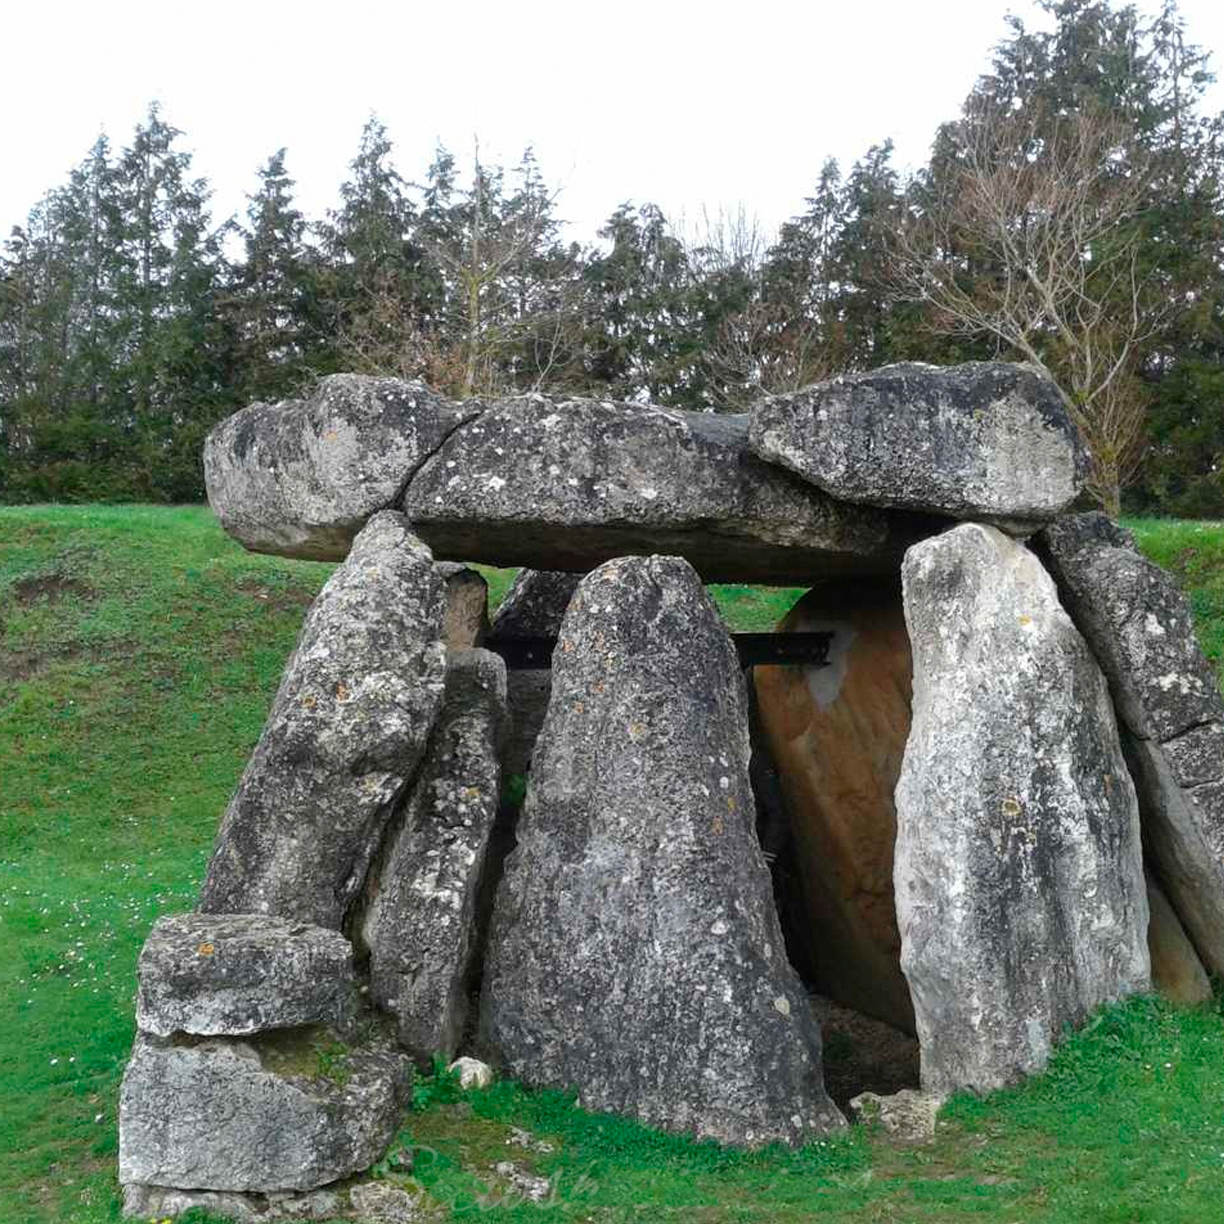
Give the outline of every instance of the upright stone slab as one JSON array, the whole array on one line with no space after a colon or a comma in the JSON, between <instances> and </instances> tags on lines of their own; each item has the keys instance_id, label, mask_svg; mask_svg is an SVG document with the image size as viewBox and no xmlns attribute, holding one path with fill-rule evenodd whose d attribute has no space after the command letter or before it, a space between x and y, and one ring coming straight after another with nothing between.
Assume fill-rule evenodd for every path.
<instances>
[{"instance_id":1,"label":"upright stone slab","mask_svg":"<svg viewBox=\"0 0 1224 1224\"><path fill-rule=\"evenodd\" d=\"M793 841L790 861L799 883L792 904L803 920L788 931L793 944L805 950L801 969L820 994L912 1033L915 1022L908 987L900 967L900 942L892 890L896 816L893 796L910 727L912 658L896 579L821 584L807 593L779 624L779 632L822 632L830 635L827 666L758 666L753 669L760 718L778 774Z\"/></svg>"},{"instance_id":2,"label":"upright stone slab","mask_svg":"<svg viewBox=\"0 0 1224 1224\"><path fill-rule=\"evenodd\" d=\"M451 403L421 383L338 373L322 379L307 399L253 404L216 425L204 444L204 472L209 502L225 530L250 550L311 559L338 560L345 558L354 537L371 515L394 504L409 477L458 425L479 414L480 402Z\"/></svg>"},{"instance_id":3,"label":"upright stone slab","mask_svg":"<svg viewBox=\"0 0 1224 1224\"><path fill-rule=\"evenodd\" d=\"M501 775L498 751L506 716L506 671L502 659L484 649L454 651L449 658L444 702L423 764L400 822L391 832L388 848L369 883L370 898L361 923L361 936L368 950L371 990L374 1000L397 1020L400 1043L422 1061L440 1052L448 1061L456 1051L467 1013L466 980L474 948L476 908L489 840L498 809Z\"/></svg>"},{"instance_id":4,"label":"upright stone slab","mask_svg":"<svg viewBox=\"0 0 1224 1224\"><path fill-rule=\"evenodd\" d=\"M947 368L909 362L836 378L790 394L768 397L754 406L749 439L757 455L791 470L833 496L847 501L933 512L964 519L990 520L1023 531L1054 517L1076 498L1087 474L1087 455L1055 385L1033 366L981 361Z\"/></svg>"},{"instance_id":5,"label":"upright stone slab","mask_svg":"<svg viewBox=\"0 0 1224 1224\"><path fill-rule=\"evenodd\" d=\"M676 557L614 559L584 578L568 608L554 659L553 695L537 751L515 849L497 896L482 995L482 1035L514 1075L534 1085L577 1087L584 1107L628 1114L656 1126L731 1143L797 1142L843 1123L823 1088L819 1032L800 983L787 962L766 866L754 833L745 691L732 643L692 567Z\"/></svg>"},{"instance_id":6,"label":"upright stone slab","mask_svg":"<svg viewBox=\"0 0 1224 1224\"><path fill-rule=\"evenodd\" d=\"M437 562L436 568L445 586L446 609L443 626L443 638L448 650L462 650L481 646L489 630L488 603L488 583L479 572L463 564L452 562Z\"/></svg>"},{"instance_id":7,"label":"upright stone slab","mask_svg":"<svg viewBox=\"0 0 1224 1224\"><path fill-rule=\"evenodd\" d=\"M1148 938L1153 988L1173 1002L1185 1005L1204 1003L1212 997L1211 983L1201 962L1171 905L1149 871L1146 877L1150 916Z\"/></svg>"},{"instance_id":8,"label":"upright stone slab","mask_svg":"<svg viewBox=\"0 0 1224 1224\"><path fill-rule=\"evenodd\" d=\"M576 573L540 571L525 569L518 574L495 613L491 627L492 642L557 637L566 609L583 575ZM534 748L547 708L551 691L551 667L515 668L507 673L507 693L509 724L504 753L504 773L507 778L526 775L529 771Z\"/></svg>"},{"instance_id":9,"label":"upright stone slab","mask_svg":"<svg viewBox=\"0 0 1224 1224\"><path fill-rule=\"evenodd\" d=\"M392 808L419 763L443 695L446 651L441 641L444 589L428 550L414 537L402 515L385 511L374 516L358 536L347 560L330 578L308 612L302 634L288 664L260 740L223 819L200 899L200 911L214 913L264 913L339 930L363 882Z\"/></svg>"},{"instance_id":10,"label":"upright stone slab","mask_svg":"<svg viewBox=\"0 0 1224 1224\"><path fill-rule=\"evenodd\" d=\"M1099 513L1061 519L1041 535L1042 547L1068 607L1108 675L1119 715L1127 731L1126 746L1142 809L1145 845L1162 887L1208 970L1224 975L1224 707L1213 670L1197 642L1191 610L1170 576L1136 551L1132 537Z\"/></svg>"},{"instance_id":11,"label":"upright stone slab","mask_svg":"<svg viewBox=\"0 0 1224 1224\"><path fill-rule=\"evenodd\" d=\"M923 1088L939 1094L966 1087L985 1092L1041 1069L1064 1025L1080 1023L1097 1005L1149 988L1148 919L1135 794L1123 760L1106 679L1058 599L1053 582L1029 550L989 526L963 525L910 549L902 569L905 611L914 653L913 722L897 789L896 902L902 941L902 966L910 984L920 1041Z\"/></svg>"},{"instance_id":12,"label":"upright stone slab","mask_svg":"<svg viewBox=\"0 0 1224 1224\"><path fill-rule=\"evenodd\" d=\"M706 581L799 582L823 572L893 572L906 544L923 534L927 524L877 509L838 502L747 450L748 418L678 411L647 405L533 395L499 401L454 432L407 482L402 505L418 533L441 558L584 572L611 558L629 554L675 553L689 560Z\"/></svg>"}]
</instances>

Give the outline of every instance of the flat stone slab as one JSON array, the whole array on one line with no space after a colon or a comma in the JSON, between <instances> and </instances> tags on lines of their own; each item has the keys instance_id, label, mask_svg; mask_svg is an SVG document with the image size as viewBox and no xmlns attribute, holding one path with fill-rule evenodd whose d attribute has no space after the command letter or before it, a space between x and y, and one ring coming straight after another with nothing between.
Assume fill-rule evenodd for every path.
<instances>
[{"instance_id":1,"label":"flat stone slab","mask_svg":"<svg viewBox=\"0 0 1224 1224\"><path fill-rule=\"evenodd\" d=\"M308 399L252 404L218 424L205 440L204 471L209 503L226 531L251 551L320 560L342 560L363 523L378 510L393 506L410 475L456 426L480 412L480 402L457 403L439 396L422 383L338 373L322 379Z\"/></svg>"},{"instance_id":2,"label":"flat stone slab","mask_svg":"<svg viewBox=\"0 0 1224 1224\"><path fill-rule=\"evenodd\" d=\"M829 494L845 501L931 512L964 519L991 521L1023 531L1058 514L1078 496L1087 474L1087 455L1055 385L1032 366L982 361L947 368L909 362L836 378L794 393L768 397L753 407L748 443L760 457L786 467Z\"/></svg>"},{"instance_id":3,"label":"flat stone slab","mask_svg":"<svg viewBox=\"0 0 1224 1224\"><path fill-rule=\"evenodd\" d=\"M1150 989L1147 904L1135 792L1126 768L1105 676L1058 599L1052 579L1025 546L989 526L966 524L911 548L902 569L906 618L914 655L913 719L896 793L898 829L894 872L903 969L910 984L920 1042L922 1088L938 1096L965 1088L987 1092L1041 1069L1065 1026L1081 1023L1097 1005Z\"/></svg>"},{"instance_id":4,"label":"flat stone slab","mask_svg":"<svg viewBox=\"0 0 1224 1224\"><path fill-rule=\"evenodd\" d=\"M454 432L408 482L402 506L418 533L440 557L549 570L585 572L616 556L666 553L686 557L705 581L800 582L818 573L894 570L905 545L923 532L915 524L878 510L839 503L752 455L747 449L748 417L689 413L642 405L530 395L498 402Z\"/></svg>"},{"instance_id":5,"label":"flat stone slab","mask_svg":"<svg viewBox=\"0 0 1224 1224\"><path fill-rule=\"evenodd\" d=\"M554 655L553 695L537 749L514 849L497 894L481 998L483 1039L514 1075L533 1085L577 1088L584 1107L633 1115L651 1125L730 1143L802 1142L844 1123L823 1088L819 1031L800 983L786 957L769 878L755 830L744 680L729 636L692 566L677 557L615 559L585 577L569 605Z\"/></svg>"},{"instance_id":6,"label":"flat stone slab","mask_svg":"<svg viewBox=\"0 0 1224 1224\"><path fill-rule=\"evenodd\" d=\"M380 1037L370 1037L360 1044L343 1044L328 1030L301 1029L249 1038L161 1039L138 1033L120 1091L119 1179L122 1183L218 1191L308 1191L367 1168L382 1155L399 1124L412 1081L408 1060Z\"/></svg>"},{"instance_id":7,"label":"flat stone slab","mask_svg":"<svg viewBox=\"0 0 1224 1224\"><path fill-rule=\"evenodd\" d=\"M357 989L350 942L336 931L264 915L211 915L190 913L159 918L145 943L138 962L137 1026L144 1032L165 1038L176 1032L200 1035L240 1035L317 1023L346 1026L354 1014Z\"/></svg>"},{"instance_id":8,"label":"flat stone slab","mask_svg":"<svg viewBox=\"0 0 1224 1224\"><path fill-rule=\"evenodd\" d=\"M265 913L340 930L361 888L394 807L419 764L443 696L447 656L442 637L446 603L444 585L431 556L400 514L383 510L364 526L345 563L332 574L310 609L258 743L223 818L198 905L205 913Z\"/></svg>"},{"instance_id":9,"label":"flat stone slab","mask_svg":"<svg viewBox=\"0 0 1224 1224\"><path fill-rule=\"evenodd\" d=\"M1189 605L1171 577L1137 550L1129 534L1100 513L1063 518L1041 534L1040 545L1068 608L1107 674L1120 719L1125 728L1124 746L1140 799L1145 846L1160 886L1209 972L1224 975L1224 709L1213 668L1199 646Z\"/></svg>"}]
</instances>

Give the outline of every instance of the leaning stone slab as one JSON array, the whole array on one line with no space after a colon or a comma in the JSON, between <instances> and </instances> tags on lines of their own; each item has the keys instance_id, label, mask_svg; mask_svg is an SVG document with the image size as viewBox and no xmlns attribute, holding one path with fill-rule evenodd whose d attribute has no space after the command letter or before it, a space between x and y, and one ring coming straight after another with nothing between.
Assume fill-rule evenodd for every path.
<instances>
[{"instance_id":1,"label":"leaning stone slab","mask_svg":"<svg viewBox=\"0 0 1224 1224\"><path fill-rule=\"evenodd\" d=\"M1059 514L1081 491L1087 470L1087 455L1055 385L1033 366L984 362L946 367L904 362L861 374L843 376L794 393L766 398L753 409L749 438L752 449L763 458L786 467L829 494L845 501L926 511L964 519L988 520L1022 531Z\"/></svg>"},{"instance_id":2,"label":"leaning stone slab","mask_svg":"<svg viewBox=\"0 0 1224 1224\"><path fill-rule=\"evenodd\" d=\"M518 574L495 613L491 627L492 642L557 637L566 610L583 574L524 569ZM526 775L529 771L534 748L547 708L551 692L551 667L513 669L507 673L508 730L504 751L504 775L508 778Z\"/></svg>"},{"instance_id":3,"label":"leaning stone slab","mask_svg":"<svg viewBox=\"0 0 1224 1224\"><path fill-rule=\"evenodd\" d=\"M679 557L615 559L584 578L570 604L554 656L553 693L513 851L497 895L482 993L482 1036L514 1075L534 1085L578 1088L583 1107L632 1115L651 1125L730 1143L798 1142L844 1123L823 1089L820 1036L802 987L786 959L768 872L754 832L745 690L733 645L695 571Z\"/></svg>"},{"instance_id":4,"label":"leaning stone slab","mask_svg":"<svg viewBox=\"0 0 1224 1224\"><path fill-rule=\"evenodd\" d=\"M450 654L444 702L420 772L399 824L390 834L388 850L370 879L370 898L360 928L368 952L372 998L397 1020L400 1043L420 1060L438 1053L450 1060L456 1050L467 1014L466 980L474 950L476 911L489 840L498 809L501 775L498 751L506 716L506 669L500 657L480 648Z\"/></svg>"},{"instance_id":5,"label":"leaning stone slab","mask_svg":"<svg viewBox=\"0 0 1224 1224\"><path fill-rule=\"evenodd\" d=\"M748 418L683 412L653 406L531 395L501 401L455 431L409 480L402 504L415 529L439 557L584 573L610 558L628 554L672 553L686 557L706 581L802 582L821 572L894 571L905 545L924 532L906 517L839 502L751 454L747 448Z\"/></svg>"},{"instance_id":6,"label":"leaning stone slab","mask_svg":"<svg viewBox=\"0 0 1224 1224\"><path fill-rule=\"evenodd\" d=\"M902 966L911 988L920 1042L922 1087L929 1093L993 1089L1042 1068L1064 1025L1080 1023L1095 1006L1149 988L1148 919L1135 793L1124 763L1105 677L1056 597L1054 583L1027 548L990 527L967 524L911 548L902 567L905 609L914 655L913 721L897 788L896 903L902 942Z\"/></svg>"},{"instance_id":7,"label":"leaning stone slab","mask_svg":"<svg viewBox=\"0 0 1224 1224\"><path fill-rule=\"evenodd\" d=\"M1148 942L1152 971L1153 988L1169 1000L1182 1005L1193 1005L1208 1001L1212 996L1211 983L1201 962L1171 905L1149 872L1147 886L1150 915Z\"/></svg>"},{"instance_id":8,"label":"leaning stone slab","mask_svg":"<svg viewBox=\"0 0 1224 1224\"><path fill-rule=\"evenodd\" d=\"M420 761L444 692L445 650L441 638L445 599L431 556L398 513L377 513L357 537L347 561L332 575L310 609L260 739L224 817L198 906L205 913L264 913L339 930L362 885L390 813Z\"/></svg>"},{"instance_id":9,"label":"leaning stone slab","mask_svg":"<svg viewBox=\"0 0 1224 1224\"><path fill-rule=\"evenodd\" d=\"M459 404L443 399L421 383L338 373L322 379L308 399L253 404L221 422L207 437L204 449L204 472L209 502L225 530L251 551L322 560L343 560L354 537L371 515L394 504L410 475L458 425L480 412L477 400Z\"/></svg>"},{"instance_id":10,"label":"leaning stone slab","mask_svg":"<svg viewBox=\"0 0 1224 1224\"><path fill-rule=\"evenodd\" d=\"M336 931L264 915L183 914L159 918L145 943L138 962L137 1026L144 1032L165 1038L176 1032L200 1035L238 1035L318 1023L347 1027L355 1012L356 992L351 944Z\"/></svg>"},{"instance_id":11,"label":"leaning stone slab","mask_svg":"<svg viewBox=\"0 0 1224 1224\"><path fill-rule=\"evenodd\" d=\"M120 1092L119 1176L121 1183L219 1191L303 1191L321 1187L367 1167L380 1158L398 1126L412 1077L406 1059L381 1038L371 1037L361 1044L343 1045L327 1030L298 1030L243 1039L162 1040L138 1033Z\"/></svg>"},{"instance_id":12,"label":"leaning stone slab","mask_svg":"<svg viewBox=\"0 0 1224 1224\"><path fill-rule=\"evenodd\" d=\"M1197 642L1191 610L1170 576L1136 551L1132 537L1099 513L1061 519L1041 535L1042 548L1068 607L1108 676L1120 717L1128 733L1124 743L1140 798L1146 848L1161 886L1209 971L1224 974L1224 709L1214 672Z\"/></svg>"}]
</instances>

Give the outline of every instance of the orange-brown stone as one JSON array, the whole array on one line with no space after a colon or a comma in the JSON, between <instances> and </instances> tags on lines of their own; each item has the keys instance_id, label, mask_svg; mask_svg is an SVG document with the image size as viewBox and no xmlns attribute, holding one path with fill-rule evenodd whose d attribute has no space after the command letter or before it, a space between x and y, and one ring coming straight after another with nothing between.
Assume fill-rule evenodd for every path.
<instances>
[{"instance_id":1,"label":"orange-brown stone","mask_svg":"<svg viewBox=\"0 0 1224 1224\"><path fill-rule=\"evenodd\" d=\"M910 727L912 662L898 584L887 581L840 581L812 589L779 624L779 632L831 632L828 666L758 666L753 670L761 724L776 766L791 827L797 897L789 898L791 950L801 972L817 990L841 1003L912 1032L914 1020L908 987L900 969L900 942L893 898L893 853L897 827L893 796Z\"/></svg>"}]
</instances>

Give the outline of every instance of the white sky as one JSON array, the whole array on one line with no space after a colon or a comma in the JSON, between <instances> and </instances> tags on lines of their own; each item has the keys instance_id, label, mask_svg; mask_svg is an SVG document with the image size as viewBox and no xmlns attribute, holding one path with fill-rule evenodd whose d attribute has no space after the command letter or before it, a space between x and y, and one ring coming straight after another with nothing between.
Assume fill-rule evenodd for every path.
<instances>
[{"instance_id":1,"label":"white sky","mask_svg":"<svg viewBox=\"0 0 1224 1224\"><path fill-rule=\"evenodd\" d=\"M938 123L954 116L1013 10L1037 25L1030 0L683 0L487 0L318 3L314 0L208 0L0 0L0 235L6 235L46 190L62 182L103 129L120 148L154 98L194 155L193 170L213 183L215 220L243 209L258 166L283 145L301 209L316 220L331 206L371 111L387 124L404 177L422 177L438 140L464 158L479 135L483 159L511 164L533 143L547 182L561 187L559 209L577 238L589 238L622 199L657 202L673 217L742 204L770 229L800 209L827 155L848 166L872 144L892 137L901 168L921 165ZM1180 0L1190 40L1211 51L1216 71L1224 71L1224 1ZM1216 85L1211 104L1224 110L1224 89Z\"/></svg>"}]
</instances>

